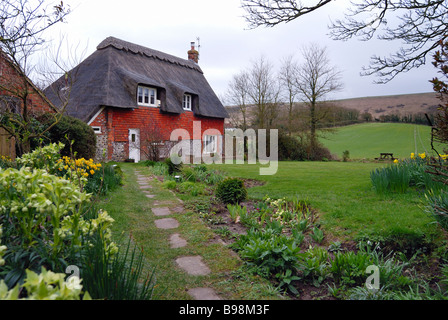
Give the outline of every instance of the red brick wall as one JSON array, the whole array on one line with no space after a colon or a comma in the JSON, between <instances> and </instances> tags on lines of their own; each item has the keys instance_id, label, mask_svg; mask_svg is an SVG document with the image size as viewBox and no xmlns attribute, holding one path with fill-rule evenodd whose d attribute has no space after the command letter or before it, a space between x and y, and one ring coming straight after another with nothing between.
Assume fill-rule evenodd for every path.
<instances>
[{"instance_id":1,"label":"red brick wall","mask_svg":"<svg viewBox=\"0 0 448 320\"><path fill-rule=\"evenodd\" d=\"M101 149L107 148L108 160L111 160L114 153L114 146L118 143L124 143L126 155L122 155L122 160L127 159L129 150L128 144L129 134L128 129L140 129L140 136L141 140L152 137L157 139L166 141L170 140L171 132L176 129L185 129L189 134L191 139L202 139L202 134L209 129L215 129L219 130L220 134L224 134L224 119L200 117L194 115L193 112L188 112L178 115L161 113L159 108L141 107L133 110L129 109L106 108L89 124L92 126L97 126L101 127L101 134L98 136L108 135L107 146L98 146ZM193 136L193 121L200 121L201 127L200 136Z\"/></svg>"},{"instance_id":2,"label":"red brick wall","mask_svg":"<svg viewBox=\"0 0 448 320\"><path fill-rule=\"evenodd\" d=\"M35 87L21 77L19 75L18 71L12 66L10 62L6 60L0 52L0 96L4 95L9 96L14 96L20 99L23 104L23 93L28 92L27 100L28 104L31 108L32 112L36 114L40 114L46 112L56 112L53 108L45 98L40 94L36 91ZM26 85L28 87L25 91Z\"/></svg>"}]
</instances>

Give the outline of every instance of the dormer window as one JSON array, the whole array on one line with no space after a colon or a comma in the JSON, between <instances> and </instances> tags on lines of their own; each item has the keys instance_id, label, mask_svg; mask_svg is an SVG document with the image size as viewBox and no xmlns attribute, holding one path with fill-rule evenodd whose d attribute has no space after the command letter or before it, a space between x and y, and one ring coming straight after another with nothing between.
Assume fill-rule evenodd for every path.
<instances>
[{"instance_id":1,"label":"dormer window","mask_svg":"<svg viewBox=\"0 0 448 320\"><path fill-rule=\"evenodd\" d=\"M191 111L192 109L192 96L189 94L184 94L183 99L183 109L186 110Z\"/></svg>"},{"instance_id":2,"label":"dormer window","mask_svg":"<svg viewBox=\"0 0 448 320\"><path fill-rule=\"evenodd\" d=\"M137 95L137 99L138 105L145 106L147 106L158 107L157 102L157 90L154 88L147 87L143 86L138 86Z\"/></svg>"}]
</instances>

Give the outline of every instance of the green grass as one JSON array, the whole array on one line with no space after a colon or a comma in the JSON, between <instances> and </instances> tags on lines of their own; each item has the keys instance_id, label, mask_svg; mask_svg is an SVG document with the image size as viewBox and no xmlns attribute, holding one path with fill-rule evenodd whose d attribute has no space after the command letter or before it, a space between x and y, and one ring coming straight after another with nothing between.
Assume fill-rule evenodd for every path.
<instances>
[{"instance_id":1,"label":"green grass","mask_svg":"<svg viewBox=\"0 0 448 320\"><path fill-rule=\"evenodd\" d=\"M395 157L400 159L409 157L412 152L422 153L431 151L430 140L430 134L431 128L428 126L409 124L393 123L365 123L336 128L334 133L327 134L321 141L331 152L341 158L344 151L349 150L351 159L373 159L379 156L380 153L393 153ZM442 147L438 152L443 152Z\"/></svg>"},{"instance_id":2,"label":"green grass","mask_svg":"<svg viewBox=\"0 0 448 320\"><path fill-rule=\"evenodd\" d=\"M309 204L320 212L321 221L326 233L331 233L335 237L343 239L353 239L358 236L365 235L418 234L435 232L435 225L428 225L433 220L426 215L420 207L423 196L416 191L412 190L400 195L386 196L379 195L373 190L370 178L370 171L383 165L375 163L343 162L280 162L278 172L271 176L258 176L259 165L213 165L217 169L222 170L232 176L263 180L268 182L264 185L248 189L249 198L261 199L266 195L272 198L292 198L296 196L309 202Z\"/></svg>"},{"instance_id":3,"label":"green grass","mask_svg":"<svg viewBox=\"0 0 448 320\"><path fill-rule=\"evenodd\" d=\"M153 199L148 199L139 188L136 179L134 169L138 169L150 178L149 168L137 164L123 163L121 167L124 174L124 185L110 194L102 203L101 207L109 213L115 220L113 227L114 239L120 239L124 233L125 236L131 235L135 244L142 248L147 262L147 271L151 272L154 267L157 281L155 295L161 300L180 300L191 299L187 292L188 289L196 287L213 287L217 293L229 299L278 299L279 295L269 284L266 280L247 275L240 270L241 262L230 249L214 240L216 235L208 228L196 214L187 210L180 213L174 213L170 216L178 220L180 226L174 230L164 230L156 228L154 221L156 218L150 209L155 206L166 206L170 208L178 207L179 203L171 191L163 187L162 183L156 179L152 180L152 186L151 193L157 196ZM205 276L190 276L176 266L175 260L178 256L201 255L211 270L212 274ZM178 233L189 243L186 247L174 249L169 246L169 236L173 233Z\"/></svg>"}]
</instances>

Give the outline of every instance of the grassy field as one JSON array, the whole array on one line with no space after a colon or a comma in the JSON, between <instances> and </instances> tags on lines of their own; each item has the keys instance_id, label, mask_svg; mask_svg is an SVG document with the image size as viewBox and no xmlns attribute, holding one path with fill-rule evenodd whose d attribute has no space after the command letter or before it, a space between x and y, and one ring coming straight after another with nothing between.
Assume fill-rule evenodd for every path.
<instances>
[{"instance_id":1,"label":"grassy field","mask_svg":"<svg viewBox=\"0 0 448 320\"><path fill-rule=\"evenodd\" d=\"M395 158L404 158L409 157L412 152L431 152L430 139L430 127L426 126L410 124L392 123L364 123L338 128L332 133L328 133L321 141L331 152L341 158L343 152L347 149L350 153L350 159L373 159L379 156L380 153L393 153Z\"/></svg>"},{"instance_id":2,"label":"grassy field","mask_svg":"<svg viewBox=\"0 0 448 320\"><path fill-rule=\"evenodd\" d=\"M221 170L232 176L262 180L267 184L249 189L249 197L257 199L261 199L267 195L272 198L291 198L296 196L309 202L309 204L320 212L322 225L329 234L340 239L351 239L365 235L371 235L412 234L419 235L435 231L434 226L429 224L432 220L421 209L423 195L413 190L405 194L389 196L379 196L372 188L370 177L370 172L374 169L385 164L350 162L280 162L277 174L270 176L258 176L259 165L215 165L215 169Z\"/></svg>"}]
</instances>

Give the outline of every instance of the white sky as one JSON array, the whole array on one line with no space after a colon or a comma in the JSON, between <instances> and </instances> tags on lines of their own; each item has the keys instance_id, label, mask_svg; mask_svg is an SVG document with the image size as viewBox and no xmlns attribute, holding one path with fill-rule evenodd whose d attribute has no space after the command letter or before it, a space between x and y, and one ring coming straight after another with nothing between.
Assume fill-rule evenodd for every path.
<instances>
[{"instance_id":1,"label":"white sky","mask_svg":"<svg viewBox=\"0 0 448 320\"><path fill-rule=\"evenodd\" d=\"M244 13L239 0L129 0L123 1L89 0L66 0L73 10L67 18L67 23L54 28L46 37L58 40L60 34L64 34L68 40L86 49L85 58L96 50L96 46L108 36L112 36L186 59L191 42L200 37L200 65L208 81L218 96L224 94L233 75L250 66L251 62L263 56L277 67L281 60L292 53L299 59L301 46L314 42L326 46L332 63L343 72L344 89L330 97L336 99L384 95L431 92L432 88L428 81L436 75L436 71L429 60L426 66L401 75L385 85L372 84L376 77L363 77L359 75L362 67L367 65L372 54L387 55L394 52L393 47L397 48L400 43L386 43L382 41L372 41L364 42L354 39L346 42L331 40L328 35L328 25L330 21L342 16L344 2L336 1L323 8L292 22L272 28L261 28L249 30L243 17Z\"/></svg>"}]
</instances>

